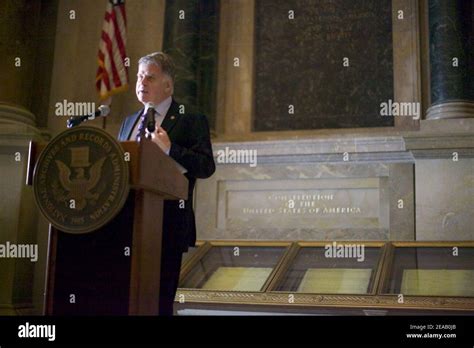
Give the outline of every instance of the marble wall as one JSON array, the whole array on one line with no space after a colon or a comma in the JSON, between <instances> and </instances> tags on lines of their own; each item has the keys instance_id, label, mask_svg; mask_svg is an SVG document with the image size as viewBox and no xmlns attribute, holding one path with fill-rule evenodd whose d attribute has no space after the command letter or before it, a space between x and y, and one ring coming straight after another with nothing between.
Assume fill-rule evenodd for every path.
<instances>
[{"instance_id":1,"label":"marble wall","mask_svg":"<svg viewBox=\"0 0 474 348\"><path fill-rule=\"evenodd\" d=\"M208 0L204 1L194 0L173 0L167 2L165 17L163 51L171 55L176 67L174 90L174 97L181 103L185 104L188 112L196 112L206 114L211 129L215 129L216 100L218 35L219 27L219 0Z\"/></svg>"},{"instance_id":2,"label":"marble wall","mask_svg":"<svg viewBox=\"0 0 474 348\"><path fill-rule=\"evenodd\" d=\"M289 240L354 239L407 240L474 240L474 216L472 212L474 201L474 119L469 119L422 121L420 131L410 131L399 133L375 132L369 137L362 134L351 136L326 135L290 140L266 140L242 142L214 142L213 146L217 167L216 173L209 179L197 181L195 207L199 239L284 239ZM338 206L360 207L360 211L347 209L330 210ZM348 161L344 161L344 152L348 153ZM235 163L240 158L245 163ZM254 151L246 154L243 150Z\"/></svg>"},{"instance_id":3,"label":"marble wall","mask_svg":"<svg viewBox=\"0 0 474 348\"><path fill-rule=\"evenodd\" d=\"M474 200L474 157L472 153L460 162L454 162L451 158L441 159L418 159L416 167L416 176L425 179L417 181L416 195L422 198L417 205L417 234L418 240L441 240L445 239L456 240L472 240L474 236L473 220Z\"/></svg>"},{"instance_id":4,"label":"marble wall","mask_svg":"<svg viewBox=\"0 0 474 348\"><path fill-rule=\"evenodd\" d=\"M392 29L392 0L350 2L343 0L308 1L304 0L263 0L256 2L255 25L256 38L255 55L255 111L253 127L254 131L301 129L373 127L393 126L394 118L380 116L380 102L394 99Z\"/></svg>"}]
</instances>

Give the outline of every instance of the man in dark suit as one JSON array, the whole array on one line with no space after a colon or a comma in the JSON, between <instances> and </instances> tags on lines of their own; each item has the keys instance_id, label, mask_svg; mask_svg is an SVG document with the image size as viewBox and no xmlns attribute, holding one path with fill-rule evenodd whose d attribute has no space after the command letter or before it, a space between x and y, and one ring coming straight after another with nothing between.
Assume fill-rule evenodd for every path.
<instances>
[{"instance_id":1,"label":"man in dark suit","mask_svg":"<svg viewBox=\"0 0 474 348\"><path fill-rule=\"evenodd\" d=\"M161 264L160 307L160 315L173 315L173 303L178 285L182 254L190 246L194 246L196 239L196 230L194 213L192 207L194 186L197 178L208 178L215 172L215 166L211 144L208 124L205 115L183 113L183 107L173 100L173 81L174 67L171 58L162 52L156 52L143 57L139 61L136 88L137 99L145 106L141 110L125 119L122 124L118 137L120 141L142 139L147 136L167 154L183 167L182 170L189 181L188 196L187 201L164 201L164 208L162 252ZM147 112L151 108L154 114L156 125L156 132L149 133L144 126Z\"/></svg>"}]
</instances>

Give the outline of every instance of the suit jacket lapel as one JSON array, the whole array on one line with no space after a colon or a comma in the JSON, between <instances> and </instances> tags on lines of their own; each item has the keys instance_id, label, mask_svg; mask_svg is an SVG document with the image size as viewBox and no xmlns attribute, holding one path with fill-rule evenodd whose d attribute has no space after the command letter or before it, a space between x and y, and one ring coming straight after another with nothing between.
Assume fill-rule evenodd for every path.
<instances>
[{"instance_id":1,"label":"suit jacket lapel","mask_svg":"<svg viewBox=\"0 0 474 348\"><path fill-rule=\"evenodd\" d=\"M143 108L136 113L130 118L128 124L125 125L124 131L125 139L128 140L133 140L135 139L130 139L130 137L132 134L134 127L135 126L137 121L144 110L144 108Z\"/></svg>"},{"instance_id":2,"label":"suit jacket lapel","mask_svg":"<svg viewBox=\"0 0 474 348\"><path fill-rule=\"evenodd\" d=\"M179 117L180 116L179 111L179 106L173 99L169 109L165 117L162 122L161 127L165 129L168 134L176 124Z\"/></svg>"}]
</instances>

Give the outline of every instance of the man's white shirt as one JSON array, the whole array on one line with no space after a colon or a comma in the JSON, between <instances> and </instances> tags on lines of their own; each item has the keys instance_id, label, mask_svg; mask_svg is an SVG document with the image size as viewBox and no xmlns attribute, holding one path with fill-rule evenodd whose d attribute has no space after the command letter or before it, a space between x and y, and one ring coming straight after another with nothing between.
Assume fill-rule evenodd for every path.
<instances>
[{"instance_id":1,"label":"man's white shirt","mask_svg":"<svg viewBox=\"0 0 474 348\"><path fill-rule=\"evenodd\" d=\"M155 116L155 122L157 127L161 126L162 123L171 105L172 101L172 97L170 96L164 100L158 105L154 107L155 111L154 118ZM138 130L140 123L140 118L139 118L132 132L130 139L136 139L138 134ZM144 111L143 115L144 113L145 115L148 110L148 105L146 105Z\"/></svg>"}]
</instances>

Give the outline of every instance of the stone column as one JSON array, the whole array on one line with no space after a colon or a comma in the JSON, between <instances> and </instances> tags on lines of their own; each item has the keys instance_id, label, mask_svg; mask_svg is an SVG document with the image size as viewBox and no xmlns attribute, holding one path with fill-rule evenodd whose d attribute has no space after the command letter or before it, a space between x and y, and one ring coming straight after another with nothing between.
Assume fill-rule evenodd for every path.
<instances>
[{"instance_id":1,"label":"stone column","mask_svg":"<svg viewBox=\"0 0 474 348\"><path fill-rule=\"evenodd\" d=\"M255 47L254 43L255 21L255 0L236 0L234 1L222 1L220 11L219 52L216 129L218 136L243 138L252 132L252 122L253 104Z\"/></svg>"},{"instance_id":2,"label":"stone column","mask_svg":"<svg viewBox=\"0 0 474 348\"><path fill-rule=\"evenodd\" d=\"M176 67L175 94L179 102L191 107L197 106L197 64L199 56L199 4L198 0L175 0L166 2L165 25L163 47L164 51L172 56Z\"/></svg>"},{"instance_id":3,"label":"stone column","mask_svg":"<svg viewBox=\"0 0 474 348\"><path fill-rule=\"evenodd\" d=\"M166 7L163 50L172 56L176 65L175 96L178 101L184 104L190 109L185 111L197 111L207 115L211 128L215 127L217 66L218 34L218 16L219 0L213 0L201 1L197 0L167 0Z\"/></svg>"},{"instance_id":4,"label":"stone column","mask_svg":"<svg viewBox=\"0 0 474 348\"><path fill-rule=\"evenodd\" d=\"M430 60L431 90L431 105L427 112L427 119L468 118L474 117L474 57L473 42L474 38L473 15L474 3L470 0L429 0L429 9Z\"/></svg>"},{"instance_id":5,"label":"stone column","mask_svg":"<svg viewBox=\"0 0 474 348\"><path fill-rule=\"evenodd\" d=\"M42 137L36 126L35 116L30 110L35 91L35 61L38 41L35 34L39 28L41 1L1 0L0 5L0 55L2 59L0 66L0 171L1 175L0 188L0 244L7 245L16 244L36 244L37 212L31 187L25 185L25 177L28 155L28 145L30 140L38 140ZM35 263L25 258L1 257L0 262L0 315L29 314L33 313L33 286Z\"/></svg>"}]
</instances>

